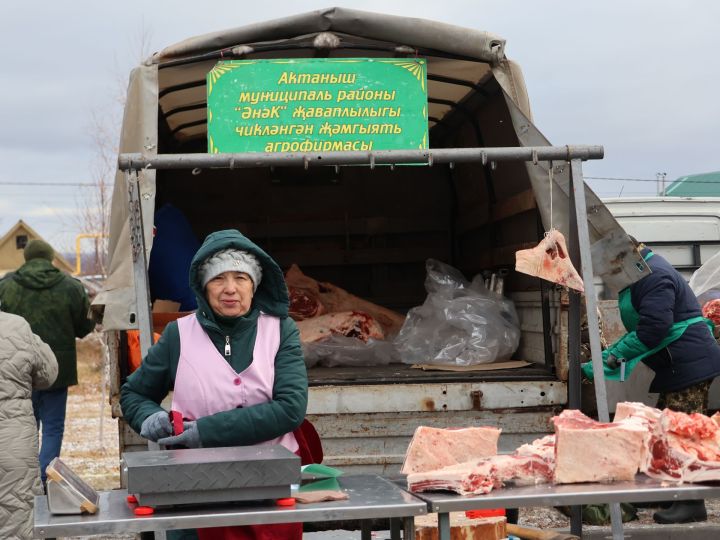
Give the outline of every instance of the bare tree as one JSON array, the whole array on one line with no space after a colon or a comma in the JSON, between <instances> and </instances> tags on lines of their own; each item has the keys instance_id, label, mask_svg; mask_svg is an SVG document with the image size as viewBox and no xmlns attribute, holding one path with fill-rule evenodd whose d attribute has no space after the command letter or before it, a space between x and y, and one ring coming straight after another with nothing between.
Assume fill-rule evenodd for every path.
<instances>
[{"instance_id":1,"label":"bare tree","mask_svg":"<svg viewBox=\"0 0 720 540\"><path fill-rule=\"evenodd\" d=\"M89 127L90 136L94 149L94 156L90 169L90 186L84 188L77 203L78 212L75 217L76 227L93 242L94 249L91 264L81 273L106 276L108 240L111 201L117 162L122 111L126 101L127 73L122 73L116 66L114 87L115 91L110 96L108 106L91 111ZM150 33L143 23L136 37L135 58L138 63L149 55Z\"/></svg>"}]
</instances>

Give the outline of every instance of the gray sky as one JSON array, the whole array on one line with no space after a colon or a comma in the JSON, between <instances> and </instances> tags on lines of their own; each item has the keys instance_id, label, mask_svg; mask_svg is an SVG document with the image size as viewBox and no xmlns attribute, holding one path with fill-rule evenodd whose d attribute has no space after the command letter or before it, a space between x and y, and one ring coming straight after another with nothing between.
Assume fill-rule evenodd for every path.
<instances>
[{"instance_id":1,"label":"gray sky","mask_svg":"<svg viewBox=\"0 0 720 540\"><path fill-rule=\"evenodd\" d=\"M30 0L5 8L0 24L1 69L0 74L0 235L21 218L61 250L72 249L79 228L73 216L88 190L71 184L90 182L96 161L92 115L118 119L117 97L132 67L140 61L143 37L149 53L191 36L335 5L430 19L492 32L507 39L506 54L519 63L525 76L535 123L554 144L599 144L605 147L605 160L586 163L586 176L655 180L657 172L665 172L669 181L686 174L720 170L720 30L720 2L709 0L607 0L591 3L574 0L436 1L339 1L269 0L265 2L160 0L105 2L81 0L53 2ZM601 197L655 195L656 182L589 180L590 185Z\"/></svg>"}]
</instances>

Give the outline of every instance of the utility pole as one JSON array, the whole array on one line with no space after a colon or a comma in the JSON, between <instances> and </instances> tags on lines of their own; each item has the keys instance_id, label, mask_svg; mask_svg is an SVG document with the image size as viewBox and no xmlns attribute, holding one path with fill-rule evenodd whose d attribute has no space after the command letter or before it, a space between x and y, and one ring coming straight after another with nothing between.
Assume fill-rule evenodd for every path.
<instances>
[{"instance_id":1,"label":"utility pole","mask_svg":"<svg viewBox=\"0 0 720 540\"><path fill-rule=\"evenodd\" d=\"M656 172L657 190L657 196L665 196L665 182L667 174L666 172Z\"/></svg>"}]
</instances>

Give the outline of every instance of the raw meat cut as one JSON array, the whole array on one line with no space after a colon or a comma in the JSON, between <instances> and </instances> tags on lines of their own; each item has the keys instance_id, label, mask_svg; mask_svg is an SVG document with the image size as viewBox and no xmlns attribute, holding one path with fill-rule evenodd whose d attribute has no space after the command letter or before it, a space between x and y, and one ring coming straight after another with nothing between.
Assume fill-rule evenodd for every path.
<instances>
[{"instance_id":1,"label":"raw meat cut","mask_svg":"<svg viewBox=\"0 0 720 540\"><path fill-rule=\"evenodd\" d=\"M644 427L630 423L603 423L595 421L576 410L565 410L558 416L553 417L556 437L554 483L607 482L632 480L640 467L643 446L647 431Z\"/></svg>"},{"instance_id":2,"label":"raw meat cut","mask_svg":"<svg viewBox=\"0 0 720 540\"><path fill-rule=\"evenodd\" d=\"M528 485L534 485L552 482L554 466L554 460L547 460L537 455L520 455L516 452L508 455L498 455L487 458L491 463L493 468L492 473L495 483L495 487L501 487L507 485L523 486Z\"/></svg>"},{"instance_id":3,"label":"raw meat cut","mask_svg":"<svg viewBox=\"0 0 720 540\"><path fill-rule=\"evenodd\" d=\"M702 313L703 317L711 320L716 326L720 325L720 299L714 299L705 303L702 307Z\"/></svg>"},{"instance_id":4,"label":"raw meat cut","mask_svg":"<svg viewBox=\"0 0 720 540\"><path fill-rule=\"evenodd\" d=\"M444 429L421 426L416 429L407 450L401 473L406 474L431 471L452 465L491 456L497 454L497 443L501 430L493 427L474 427L458 429Z\"/></svg>"},{"instance_id":5,"label":"raw meat cut","mask_svg":"<svg viewBox=\"0 0 720 540\"><path fill-rule=\"evenodd\" d=\"M679 483L720 480L720 428L716 414L712 419L699 413L687 414L664 409L650 438L647 471L648 476L661 480Z\"/></svg>"},{"instance_id":6,"label":"raw meat cut","mask_svg":"<svg viewBox=\"0 0 720 540\"><path fill-rule=\"evenodd\" d=\"M354 311L331 313L296 322L300 333L300 339L302 343L309 343L321 341L328 338L332 335L339 335L356 338L366 342L370 339L381 340L385 337L380 325L368 314Z\"/></svg>"},{"instance_id":7,"label":"raw meat cut","mask_svg":"<svg viewBox=\"0 0 720 540\"><path fill-rule=\"evenodd\" d=\"M531 443L521 445L514 453L519 456L534 456L539 458L554 467L555 453L555 435L547 435L543 437L535 440Z\"/></svg>"},{"instance_id":8,"label":"raw meat cut","mask_svg":"<svg viewBox=\"0 0 720 540\"><path fill-rule=\"evenodd\" d=\"M299 321L321 315L325 313L325 309L321 302L304 290L294 287L288 287L289 297L289 314L295 321Z\"/></svg>"},{"instance_id":9,"label":"raw meat cut","mask_svg":"<svg viewBox=\"0 0 720 540\"><path fill-rule=\"evenodd\" d=\"M463 495L475 495L488 493L494 488L498 488L510 484L518 486L531 485L550 482L552 478L552 466L537 456L519 456L515 454L492 456L478 460L469 461L434 470L407 474L408 489L413 492L434 491L450 491Z\"/></svg>"},{"instance_id":10,"label":"raw meat cut","mask_svg":"<svg viewBox=\"0 0 720 540\"><path fill-rule=\"evenodd\" d=\"M541 278L579 291L584 292L583 281L570 261L564 236L557 229L551 229L535 248L516 251L516 271Z\"/></svg>"},{"instance_id":11,"label":"raw meat cut","mask_svg":"<svg viewBox=\"0 0 720 540\"><path fill-rule=\"evenodd\" d=\"M463 495L476 495L488 493L495 487L495 480L493 474L493 464L487 459L461 463L434 470L410 473L407 477L408 489L412 492L437 491L451 491Z\"/></svg>"},{"instance_id":12,"label":"raw meat cut","mask_svg":"<svg viewBox=\"0 0 720 540\"><path fill-rule=\"evenodd\" d=\"M297 265L293 264L286 272L285 279L288 287L297 289L305 293L308 297L317 301L322 305L327 313L353 311L367 313L380 324L385 335L391 337L397 334L405 321L405 316L392 310L383 307L358 297L335 285L325 282L319 282L305 275Z\"/></svg>"},{"instance_id":13,"label":"raw meat cut","mask_svg":"<svg viewBox=\"0 0 720 540\"><path fill-rule=\"evenodd\" d=\"M642 403L632 402L621 402L616 405L614 422L635 425L644 429L643 444L641 449L640 466L640 472L647 473L647 469L649 464L649 450L651 437L659 420L661 414L660 410L646 405Z\"/></svg>"}]
</instances>

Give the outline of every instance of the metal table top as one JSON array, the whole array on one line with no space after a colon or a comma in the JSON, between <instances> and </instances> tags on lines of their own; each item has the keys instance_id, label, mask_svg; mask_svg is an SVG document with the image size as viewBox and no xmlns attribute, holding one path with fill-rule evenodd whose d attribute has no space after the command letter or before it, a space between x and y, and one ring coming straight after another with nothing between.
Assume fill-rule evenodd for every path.
<instances>
[{"instance_id":1,"label":"metal table top","mask_svg":"<svg viewBox=\"0 0 720 540\"><path fill-rule=\"evenodd\" d=\"M646 502L716 498L720 497L720 484L701 484L665 485L642 474L638 474L633 482L620 482L609 484L592 483L555 485L551 484L541 484L536 486L510 487L494 490L487 494L474 496L463 496L446 492L422 492L413 494L428 503L429 511L441 513L479 509L498 508L513 508L537 506L551 506L630 502Z\"/></svg>"},{"instance_id":2,"label":"metal table top","mask_svg":"<svg viewBox=\"0 0 720 540\"><path fill-rule=\"evenodd\" d=\"M151 516L137 516L133 514L134 505L127 504L127 490L100 491L99 512L93 515L50 515L46 496L40 496L35 498L35 511L34 536L38 538L167 530L175 529L258 524L264 524L380 518L404 518L427 514L427 503L404 491L389 481L375 475L339 476L340 488L350 496L348 500L296 505L292 507L280 507L266 501L262 502L157 509Z\"/></svg>"}]
</instances>

